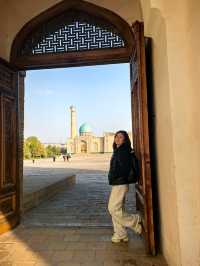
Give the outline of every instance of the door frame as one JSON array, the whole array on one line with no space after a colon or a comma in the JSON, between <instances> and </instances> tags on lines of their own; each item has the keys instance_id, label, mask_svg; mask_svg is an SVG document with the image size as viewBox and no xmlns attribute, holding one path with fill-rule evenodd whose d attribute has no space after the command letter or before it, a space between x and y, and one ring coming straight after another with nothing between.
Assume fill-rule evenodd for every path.
<instances>
[{"instance_id":1,"label":"door frame","mask_svg":"<svg viewBox=\"0 0 200 266\"><path fill-rule=\"evenodd\" d=\"M65 67L74 67L89 66L103 64L128 63L131 64L131 57L134 49L138 44L130 25L120 17L114 13L108 10L82 0L71 0L67 1L64 1L43 12L24 25L24 26L19 32L13 42L11 50L10 63L20 71L23 71L37 69L43 69ZM118 48L109 48L98 50L81 51L70 53L45 54L33 56L27 55L21 55L20 52L27 37L35 31L41 25L47 22L52 18L72 9L78 12L84 12L93 16L99 21L99 18L104 20L118 30L125 42L125 46ZM19 129L23 132L23 124L22 122ZM22 151L21 149L20 160L22 157ZM134 22L140 24L143 22ZM21 177L24 173L20 173ZM23 104L20 100L20 105ZM155 255L154 251L152 254Z\"/></svg>"}]
</instances>

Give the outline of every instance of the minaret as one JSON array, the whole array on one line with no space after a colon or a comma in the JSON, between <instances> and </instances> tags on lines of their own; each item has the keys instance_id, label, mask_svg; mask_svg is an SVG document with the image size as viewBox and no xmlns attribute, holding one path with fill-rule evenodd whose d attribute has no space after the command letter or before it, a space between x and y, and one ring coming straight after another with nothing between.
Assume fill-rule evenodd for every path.
<instances>
[{"instance_id":1,"label":"minaret","mask_svg":"<svg viewBox=\"0 0 200 266\"><path fill-rule=\"evenodd\" d=\"M72 138L76 137L77 133L76 122L76 110L74 106L70 106L71 116L71 138Z\"/></svg>"}]
</instances>

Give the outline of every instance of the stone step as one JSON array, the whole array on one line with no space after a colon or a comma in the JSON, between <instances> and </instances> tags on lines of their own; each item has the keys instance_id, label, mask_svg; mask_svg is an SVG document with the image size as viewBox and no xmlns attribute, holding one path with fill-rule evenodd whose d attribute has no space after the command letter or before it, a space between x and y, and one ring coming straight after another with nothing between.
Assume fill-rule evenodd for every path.
<instances>
[{"instance_id":1,"label":"stone step","mask_svg":"<svg viewBox=\"0 0 200 266\"><path fill-rule=\"evenodd\" d=\"M69 188L75 184L76 182L76 175L72 174L71 174L57 181L58 180L54 180L54 182L38 187L38 189L33 190L24 192L23 201L23 208L22 212L24 213L35 207L36 207L43 202L51 198L60 192L67 188Z\"/></svg>"}]
</instances>

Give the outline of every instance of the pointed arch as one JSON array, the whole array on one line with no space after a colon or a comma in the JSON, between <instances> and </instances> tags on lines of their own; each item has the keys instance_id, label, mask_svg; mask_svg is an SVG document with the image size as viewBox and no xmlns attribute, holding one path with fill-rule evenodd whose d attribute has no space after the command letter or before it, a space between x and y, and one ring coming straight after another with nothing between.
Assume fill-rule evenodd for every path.
<instances>
[{"instance_id":1,"label":"pointed arch","mask_svg":"<svg viewBox=\"0 0 200 266\"><path fill-rule=\"evenodd\" d=\"M68 1L63 1L34 18L26 24L17 35L13 43L11 50L11 62L21 69L26 69L68 66L76 66L98 64L113 62L128 62L134 40L132 32L129 24L116 14L109 10L81 0L70 0Z\"/></svg>"}]
</instances>

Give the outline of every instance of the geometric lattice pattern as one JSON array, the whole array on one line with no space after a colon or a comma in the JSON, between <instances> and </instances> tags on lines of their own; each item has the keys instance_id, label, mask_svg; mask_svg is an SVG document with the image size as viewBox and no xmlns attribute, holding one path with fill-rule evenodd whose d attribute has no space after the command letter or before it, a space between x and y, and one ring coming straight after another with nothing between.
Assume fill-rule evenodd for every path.
<instances>
[{"instance_id":1,"label":"geometric lattice pattern","mask_svg":"<svg viewBox=\"0 0 200 266\"><path fill-rule=\"evenodd\" d=\"M86 22L75 21L75 22L67 25L44 37L37 45L33 47L32 54L40 54L51 53L68 52L79 51L97 49L108 48L112 48L123 47L124 43L120 36L112 32L95 25L91 25Z\"/></svg>"},{"instance_id":2,"label":"geometric lattice pattern","mask_svg":"<svg viewBox=\"0 0 200 266\"><path fill-rule=\"evenodd\" d=\"M102 24L102 21L96 22L88 18L84 19L80 14L78 18L70 19L66 20L66 16L56 18L52 21L45 24L39 29L32 33L24 43L24 46L20 53L23 55L31 55L67 52L84 51L89 50L111 48L115 48L124 47L125 44L122 38L111 25L106 25Z\"/></svg>"}]
</instances>

